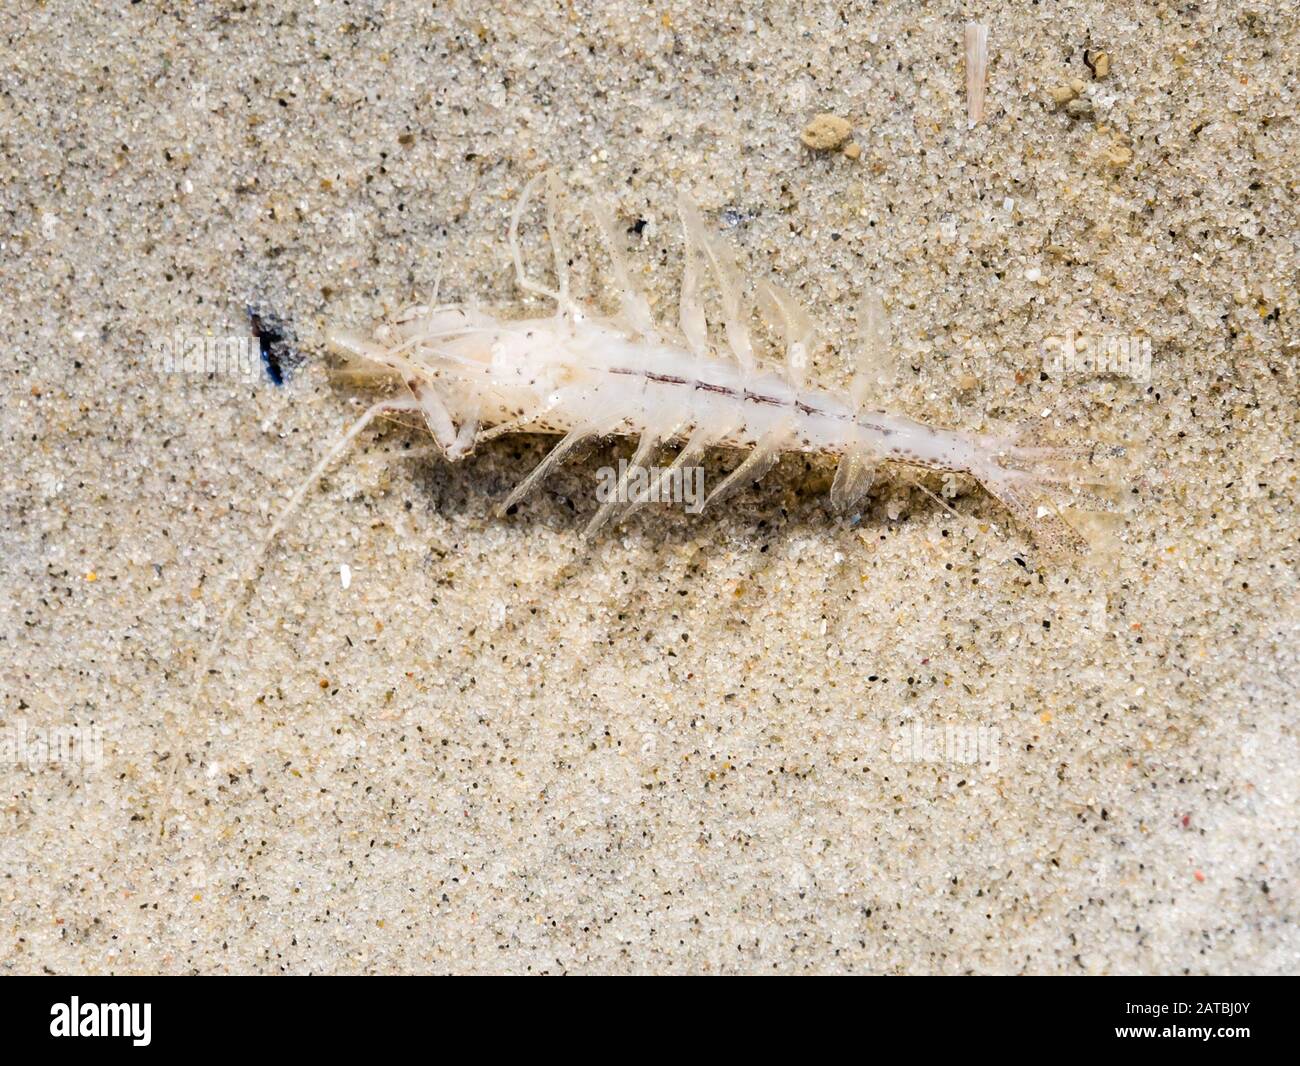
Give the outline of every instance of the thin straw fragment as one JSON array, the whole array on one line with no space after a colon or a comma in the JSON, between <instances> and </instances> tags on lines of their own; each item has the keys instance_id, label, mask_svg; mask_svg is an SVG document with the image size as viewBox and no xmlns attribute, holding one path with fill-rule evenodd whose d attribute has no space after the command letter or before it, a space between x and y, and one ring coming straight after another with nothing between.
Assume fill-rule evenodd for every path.
<instances>
[{"instance_id":1,"label":"thin straw fragment","mask_svg":"<svg viewBox=\"0 0 1300 1066\"><path fill-rule=\"evenodd\" d=\"M972 22L965 25L964 33L968 127L972 128L983 119L984 110L986 75L988 27L982 24Z\"/></svg>"}]
</instances>

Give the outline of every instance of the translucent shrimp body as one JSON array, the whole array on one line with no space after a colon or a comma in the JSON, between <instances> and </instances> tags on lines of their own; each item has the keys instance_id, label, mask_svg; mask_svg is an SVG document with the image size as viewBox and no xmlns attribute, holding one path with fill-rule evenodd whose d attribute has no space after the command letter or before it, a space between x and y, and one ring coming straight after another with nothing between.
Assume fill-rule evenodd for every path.
<instances>
[{"instance_id":1,"label":"translucent shrimp body","mask_svg":"<svg viewBox=\"0 0 1300 1066\"><path fill-rule=\"evenodd\" d=\"M553 214L558 191L552 182L547 213L559 288L548 289L525 274L516 235L520 217L543 174L525 189L509 230L519 287L555 299L557 312L544 318L502 319L482 310L458 306L412 307L369 335L334 330L329 337L334 348L370 369L399 377L432 433L448 460L463 458L479 442L514 430L562 434L561 442L500 506L507 509L529 491L584 438L612 434L636 436L640 441L628 470L646 467L661 444L681 445L664 478L711 447L748 449L748 457L709 495L709 502L762 476L784 452L795 451L839 457L831 498L837 509L849 509L866 494L881 461L970 474L1031 525L1058 543L1074 539L1053 508L1040 506L1044 487L1052 480L1031 469L1047 450L1019 447L1013 440L932 427L903 416L865 407L868 363L883 342L883 313L878 300L868 304L864 356L849 396L806 387L804 379L815 335L807 315L790 294L765 281L756 286L763 315L785 347L782 371L763 370L755 358L741 276L688 199L679 202L687 254L677 328L669 334L651 318L648 301L631 286L609 211L599 203L593 210L610 254L621 306L617 316L601 316L570 297L565 256ZM589 535L653 496L653 484L638 496L615 493L588 526ZM702 266L707 266L722 307L722 337L711 339L702 298Z\"/></svg>"}]
</instances>

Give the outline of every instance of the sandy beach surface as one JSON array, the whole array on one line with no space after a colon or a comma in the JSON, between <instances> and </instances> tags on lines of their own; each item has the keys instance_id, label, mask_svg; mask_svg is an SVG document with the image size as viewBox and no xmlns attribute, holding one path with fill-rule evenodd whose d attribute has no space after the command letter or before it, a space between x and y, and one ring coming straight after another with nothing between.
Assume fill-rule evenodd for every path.
<instances>
[{"instance_id":1,"label":"sandy beach surface","mask_svg":"<svg viewBox=\"0 0 1300 1066\"><path fill-rule=\"evenodd\" d=\"M1296 13L1277 3L408 3L88 4L54 0L0 9L0 373L0 973L1293 973L1300 969L1296 454L1298 325ZM897 358L877 404L946 427L1030 424L1036 437L1102 444L1119 471L1123 509L1086 525L1096 550L1080 561L1047 557L974 482L892 470L847 518L826 505L833 466L795 455L714 512L655 505L586 546L599 469L631 454L629 440L593 443L506 518L493 510L554 438L506 436L449 465L410 418L376 424L310 494L245 596L235 581L296 485L373 396L330 373L326 328L363 327L433 292L520 315L549 309L515 290L506 237L519 190L546 166L564 178L575 289L608 309L610 272L584 204L608 195L635 275L664 321L675 324L682 262L675 197L687 190L750 278L780 277L823 330L810 375L821 388L846 389L860 294L881 291ZM986 114L968 129L962 25L989 26ZM847 142L809 149L799 137L819 113L848 122ZM525 254L541 274L548 253L538 211L524 225ZM1102 369L1086 357L1118 339L1138 358ZM720 451L705 462L711 484L739 458ZM177 355L224 355L200 373Z\"/></svg>"}]
</instances>

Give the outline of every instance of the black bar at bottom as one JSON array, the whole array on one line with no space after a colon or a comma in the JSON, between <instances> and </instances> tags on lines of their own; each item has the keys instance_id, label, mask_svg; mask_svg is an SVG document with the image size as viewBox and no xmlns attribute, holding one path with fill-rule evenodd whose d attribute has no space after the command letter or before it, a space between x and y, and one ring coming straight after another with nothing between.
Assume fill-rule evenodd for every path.
<instances>
[{"instance_id":1,"label":"black bar at bottom","mask_svg":"<svg viewBox=\"0 0 1300 1066\"><path fill-rule=\"evenodd\" d=\"M639 1050L648 1049L645 1034L663 1035L665 1049L697 1041L711 1027L730 1054L749 1041L796 1040L806 1054L822 1039L853 1040L865 1048L904 1047L934 1051L1167 1050L1183 1055L1198 1047L1214 1055L1290 1051L1295 1041L1289 984L1258 978L947 978L876 980L869 984L841 985L823 1002L809 1005L793 984L751 984L742 997L730 988L711 1006L697 988L623 989L617 1001L610 987L552 998L538 988L519 996L477 985L467 1010L459 1005L452 986L423 979L281 978L271 983L248 978L13 978L0 985L0 1019L8 1061L21 1062L16 1054L72 1048L92 1054L115 1047L129 1053L201 1051L208 1055L373 1051L385 1047L434 1050L444 1041L481 1042L481 1050L499 1052L516 1033L534 1050L542 1040L553 1052L574 1041L597 1054L631 1038Z\"/></svg>"}]
</instances>

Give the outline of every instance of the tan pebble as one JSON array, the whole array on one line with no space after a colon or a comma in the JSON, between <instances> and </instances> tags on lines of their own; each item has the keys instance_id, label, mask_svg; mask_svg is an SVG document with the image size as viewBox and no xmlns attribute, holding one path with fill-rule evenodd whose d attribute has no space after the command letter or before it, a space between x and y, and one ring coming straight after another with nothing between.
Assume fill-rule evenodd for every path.
<instances>
[{"instance_id":1,"label":"tan pebble","mask_svg":"<svg viewBox=\"0 0 1300 1066\"><path fill-rule=\"evenodd\" d=\"M1111 147L1108 156L1108 160L1111 166L1118 168L1125 166L1132 160L1133 156L1132 150L1123 145L1116 144Z\"/></svg>"},{"instance_id":2,"label":"tan pebble","mask_svg":"<svg viewBox=\"0 0 1300 1066\"><path fill-rule=\"evenodd\" d=\"M1081 95L1085 90L1086 86L1085 82L1077 78L1072 78L1069 84L1076 96Z\"/></svg>"},{"instance_id":3,"label":"tan pebble","mask_svg":"<svg viewBox=\"0 0 1300 1066\"><path fill-rule=\"evenodd\" d=\"M823 113L816 116L804 129L800 138L803 144L814 150L829 150L836 149L848 139L852 131L852 126L848 121L834 114Z\"/></svg>"},{"instance_id":4,"label":"tan pebble","mask_svg":"<svg viewBox=\"0 0 1300 1066\"><path fill-rule=\"evenodd\" d=\"M1061 107L1076 98L1077 94L1071 86L1067 85L1059 85L1048 90L1057 107Z\"/></svg>"},{"instance_id":5,"label":"tan pebble","mask_svg":"<svg viewBox=\"0 0 1300 1066\"><path fill-rule=\"evenodd\" d=\"M861 147L855 142L849 142L843 149L844 155L850 159L857 160L861 155Z\"/></svg>"},{"instance_id":6,"label":"tan pebble","mask_svg":"<svg viewBox=\"0 0 1300 1066\"><path fill-rule=\"evenodd\" d=\"M1110 58L1108 53L1104 52L1099 52L1093 59L1093 67L1094 75L1098 80L1106 77L1110 70Z\"/></svg>"}]
</instances>

